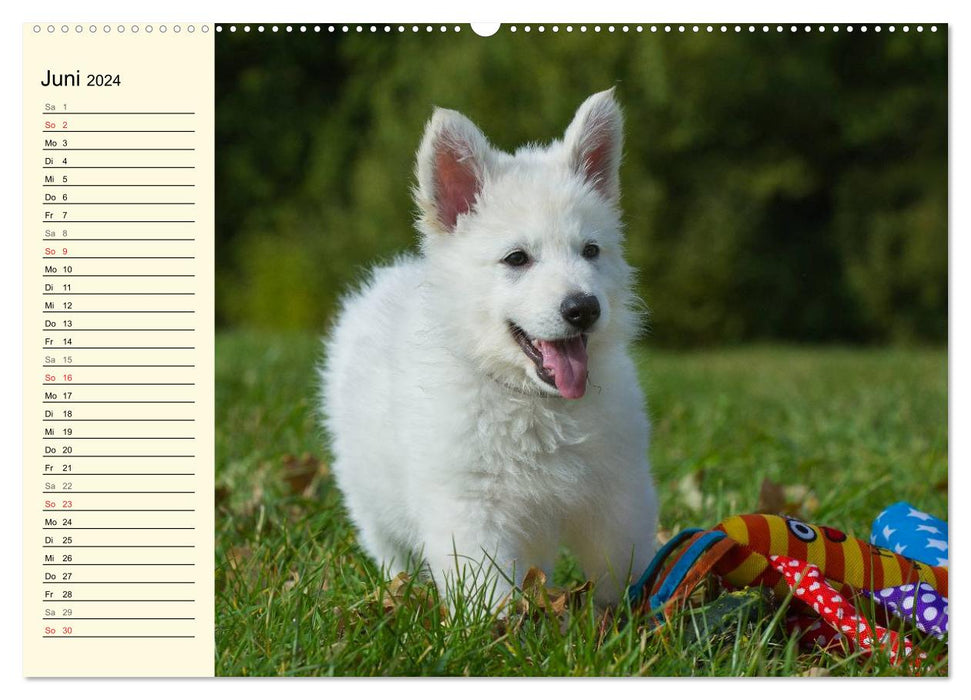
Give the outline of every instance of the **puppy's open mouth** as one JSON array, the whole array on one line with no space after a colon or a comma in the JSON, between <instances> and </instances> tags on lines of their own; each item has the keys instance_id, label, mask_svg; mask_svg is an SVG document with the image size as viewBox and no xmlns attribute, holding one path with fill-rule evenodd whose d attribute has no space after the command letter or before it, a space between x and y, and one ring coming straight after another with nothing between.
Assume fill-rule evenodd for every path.
<instances>
[{"instance_id":1,"label":"puppy's open mouth","mask_svg":"<svg viewBox=\"0 0 971 700\"><path fill-rule=\"evenodd\" d=\"M509 321L510 332L523 351L536 366L537 376L543 381L557 389L563 397L570 399L580 399L584 394L586 389L588 356L586 351L587 334L580 334L565 338L547 340L532 338L521 328Z\"/></svg>"}]
</instances>

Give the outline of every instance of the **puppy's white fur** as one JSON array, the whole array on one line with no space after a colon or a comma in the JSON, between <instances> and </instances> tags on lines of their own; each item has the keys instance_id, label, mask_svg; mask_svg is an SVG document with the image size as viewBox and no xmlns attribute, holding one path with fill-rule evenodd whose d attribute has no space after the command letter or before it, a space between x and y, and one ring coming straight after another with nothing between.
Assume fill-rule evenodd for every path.
<instances>
[{"instance_id":1,"label":"puppy's white fur","mask_svg":"<svg viewBox=\"0 0 971 700\"><path fill-rule=\"evenodd\" d=\"M455 111L435 109L417 154L415 198L420 210L421 254L375 270L360 291L348 297L328 342L322 376L325 421L335 459L333 470L365 550L384 567L401 569L420 559L441 587L465 567L465 583L494 587L494 604L534 565L550 573L561 542L571 548L596 586L596 599L603 604L616 602L630 579L645 567L654 551L656 499L647 459L649 424L628 346L637 328L630 289L632 272L623 259L618 174L622 145L622 115L611 90L591 96L581 105L562 139L546 147L526 146L512 155L494 149L474 123ZM510 332L510 322L538 340L576 336L560 311L563 299L576 292L597 297L601 316L587 332L589 383L581 399L569 400L546 381ZM529 255L529 265L512 266L504 260L516 249ZM582 253L591 242L600 248L594 260Z\"/></svg>"}]
</instances>

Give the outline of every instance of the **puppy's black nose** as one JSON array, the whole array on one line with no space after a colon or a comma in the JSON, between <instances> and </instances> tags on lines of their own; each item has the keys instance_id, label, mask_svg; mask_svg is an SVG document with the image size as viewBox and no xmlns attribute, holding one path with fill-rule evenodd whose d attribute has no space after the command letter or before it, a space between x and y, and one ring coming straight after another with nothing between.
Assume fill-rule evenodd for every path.
<instances>
[{"instance_id":1,"label":"puppy's black nose","mask_svg":"<svg viewBox=\"0 0 971 700\"><path fill-rule=\"evenodd\" d=\"M574 294L565 298L560 307L562 317L573 326L583 332L595 323L600 316L601 310L599 302L596 296L583 294Z\"/></svg>"}]
</instances>

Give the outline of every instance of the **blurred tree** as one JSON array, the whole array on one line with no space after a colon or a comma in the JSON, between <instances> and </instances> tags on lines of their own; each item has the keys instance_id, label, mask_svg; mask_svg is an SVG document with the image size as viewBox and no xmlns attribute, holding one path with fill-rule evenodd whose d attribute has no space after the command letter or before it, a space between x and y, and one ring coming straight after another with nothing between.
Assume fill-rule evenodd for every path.
<instances>
[{"instance_id":1,"label":"blurred tree","mask_svg":"<svg viewBox=\"0 0 971 700\"><path fill-rule=\"evenodd\" d=\"M513 33L505 29L489 39L470 33L223 33L217 37L217 314L221 325L324 329L342 293L370 264L414 247L410 193L414 153L433 104L455 108L470 116L500 149L559 137L583 98L615 84L627 118L623 187L630 260L640 269L639 292L651 310L650 331L653 342L687 345L762 339L806 341L944 341L947 337L947 33L774 32L767 33Z\"/></svg>"}]
</instances>

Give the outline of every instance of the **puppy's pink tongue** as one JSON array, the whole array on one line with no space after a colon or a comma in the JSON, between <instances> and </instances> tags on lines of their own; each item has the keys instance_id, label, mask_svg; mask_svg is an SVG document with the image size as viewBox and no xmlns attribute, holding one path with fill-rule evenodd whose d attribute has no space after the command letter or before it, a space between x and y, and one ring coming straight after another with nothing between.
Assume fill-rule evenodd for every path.
<instances>
[{"instance_id":1,"label":"puppy's pink tongue","mask_svg":"<svg viewBox=\"0 0 971 700\"><path fill-rule=\"evenodd\" d=\"M586 386L588 356L581 336L577 336L568 340L552 341L546 341L540 340L538 344L543 358L543 367L550 372L553 376L556 387L563 397L570 399L579 399L584 395Z\"/></svg>"}]
</instances>

